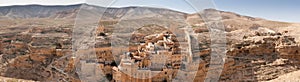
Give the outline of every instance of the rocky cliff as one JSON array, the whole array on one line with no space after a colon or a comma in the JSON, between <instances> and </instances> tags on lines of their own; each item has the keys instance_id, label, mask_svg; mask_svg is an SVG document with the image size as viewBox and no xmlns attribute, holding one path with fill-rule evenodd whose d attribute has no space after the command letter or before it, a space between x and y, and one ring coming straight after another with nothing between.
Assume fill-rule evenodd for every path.
<instances>
[{"instance_id":1,"label":"rocky cliff","mask_svg":"<svg viewBox=\"0 0 300 82\"><path fill-rule=\"evenodd\" d=\"M7 18L13 20L1 20L0 43L0 75L6 77L31 80L40 81L72 81L76 82L80 81L75 66L76 62L72 56L72 43L71 38L74 25L74 19L66 19L69 18L74 18L78 12L78 8L82 5L62 6L47 6L32 5L28 6L22 6L0 7L0 18ZM244 16L229 12L218 11L223 18L220 22L224 23L228 43L227 44L226 59L223 71L220 80L224 82L247 81L267 81L275 79L285 74L299 70L299 54L300 47L297 32L300 25L296 24L272 21L252 17ZM153 19L182 20L187 22L192 27L192 31L198 35L198 40L199 48L194 52L196 57L200 58L204 61L200 62L195 81L198 82L204 80L209 67L211 48L210 49L211 42L210 38L212 37L205 23L199 15L195 14L188 14L176 11L165 9L161 9L142 7L127 7L125 8L110 8L106 11L98 29L95 47L97 58L97 64L99 64L99 69L103 70L109 80L113 80L112 70L116 63L113 59L111 44L112 34L114 25L119 23L117 20L124 17L131 20L142 19ZM143 42L142 38L147 35L159 33L165 27L158 25L146 25L137 32L133 34L130 42L132 46L128 50L136 50L133 42ZM103 13L102 7L88 6L92 9L98 10ZM84 15L96 13L97 12L89 12ZM125 39L118 38L121 43ZM207 12L216 10L208 9ZM139 23L145 23L145 21L139 21ZM154 23L159 21L149 21ZM290 28L296 28L293 30Z\"/></svg>"}]
</instances>

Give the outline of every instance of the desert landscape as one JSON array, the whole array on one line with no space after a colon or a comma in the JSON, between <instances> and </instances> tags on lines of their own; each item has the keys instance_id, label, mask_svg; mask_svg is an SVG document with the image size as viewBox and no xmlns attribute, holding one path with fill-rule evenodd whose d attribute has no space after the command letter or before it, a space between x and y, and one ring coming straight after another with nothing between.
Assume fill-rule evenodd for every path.
<instances>
[{"instance_id":1,"label":"desert landscape","mask_svg":"<svg viewBox=\"0 0 300 82\"><path fill-rule=\"evenodd\" d=\"M207 9L191 14L173 10L160 8L140 7L107 8L85 4L78 4L76 5L56 6L28 5L4 6L0 8L0 82L33 82L37 81L44 82L83 82L92 80L91 82L173 82L185 82L187 81L200 82L208 81L207 74L210 69L222 69L221 74L219 78L209 79L212 81L216 80L222 82L296 82L300 81L299 73L300 69L300 34L300 24L294 23L275 21L254 17L240 15L236 13L212 9ZM78 31L90 33L95 32L93 39L93 49L77 51L78 54L93 51L96 56L89 60L85 55L74 57L74 36L82 32L74 33L79 12L84 12L79 15L99 20L97 24L88 24L98 28L91 30L87 30L83 29ZM222 31L226 37L222 37L226 43L224 43L225 52L224 61L218 62L212 62L218 57L221 61L223 57L211 56L213 44L211 39L215 36L211 33L212 29L208 28L206 20L203 19L199 13L209 13L217 11L222 18L218 21L225 27ZM218 63L224 63L224 66L212 68L211 66ZM81 39L89 39L85 37L78 37ZM189 69L184 72L179 69Z\"/></svg>"}]
</instances>

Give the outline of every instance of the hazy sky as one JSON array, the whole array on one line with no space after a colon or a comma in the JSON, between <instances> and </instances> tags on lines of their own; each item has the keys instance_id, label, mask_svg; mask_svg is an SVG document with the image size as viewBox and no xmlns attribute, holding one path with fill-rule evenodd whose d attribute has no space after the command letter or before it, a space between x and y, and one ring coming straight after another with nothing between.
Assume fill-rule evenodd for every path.
<instances>
[{"instance_id":1,"label":"hazy sky","mask_svg":"<svg viewBox=\"0 0 300 82\"><path fill-rule=\"evenodd\" d=\"M216 5L218 9L222 10L236 12L245 15L264 18L274 20L285 21L292 22L296 22L300 23L300 0L215 0Z\"/></svg>"},{"instance_id":2,"label":"hazy sky","mask_svg":"<svg viewBox=\"0 0 300 82\"><path fill-rule=\"evenodd\" d=\"M284 21L293 22L300 22L300 0L214 0L216 8L220 10L230 11L245 15L264 18L272 20ZM114 3L110 5L115 7L132 6L144 6L161 7L168 8L180 11L187 12L191 13L197 11L187 3L183 0L118 0ZM35 4L50 5L64 5L73 4L84 3L87 1L83 0L0 0L0 6L17 5ZM109 4L106 2L110 2L113 0L88 0L89 3L98 4ZM199 5L204 5L205 3L201 4Z\"/></svg>"}]
</instances>

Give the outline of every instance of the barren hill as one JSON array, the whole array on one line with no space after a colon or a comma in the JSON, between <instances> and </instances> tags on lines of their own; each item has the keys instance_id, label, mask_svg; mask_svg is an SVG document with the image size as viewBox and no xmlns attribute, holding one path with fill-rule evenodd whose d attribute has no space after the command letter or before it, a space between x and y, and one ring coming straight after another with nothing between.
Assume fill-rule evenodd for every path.
<instances>
[{"instance_id":1,"label":"barren hill","mask_svg":"<svg viewBox=\"0 0 300 82\"><path fill-rule=\"evenodd\" d=\"M90 14L100 13L96 11L99 11L103 13L105 11L104 17L102 18L107 19L112 19L121 18L125 15L131 18L150 17L156 16L157 17L172 17L177 18L184 17L185 13L180 12L166 9L155 8L145 7L135 7L115 8L107 8L107 9L103 7L90 5L86 4L77 4L77 5L57 6L53 6L33 5L26 5L8 6L0 7L0 19L21 19L28 18L26 19L33 18L75 18L77 13L78 13L81 6L86 7L86 9L90 9L90 11L86 13L87 15Z\"/></svg>"},{"instance_id":2,"label":"barren hill","mask_svg":"<svg viewBox=\"0 0 300 82\"><path fill-rule=\"evenodd\" d=\"M198 13L192 14L166 9L159 8L141 7L110 8L106 9L102 7L85 4L77 4L79 5L59 6L27 5L21 6L10 6L0 7L0 75L6 77L31 80L40 81L79 81L79 78L75 71L74 63L78 63L71 58L72 49L72 33L76 16L81 11L81 15L97 19L100 18L100 13L104 13L97 31L96 45L97 64L101 65L101 69L105 71L106 76L112 80L112 66L114 65L112 56L111 47L112 32L117 31L119 32L131 30L133 29L123 29L133 27L132 22L136 25L141 24L149 24L144 26L131 36L132 42L143 42L143 38L147 35L156 34L162 31L167 30L161 25L150 24L153 23L173 24L183 28L188 27L192 27L193 31L198 39L199 49L195 51L197 57L204 59L199 65L196 81L204 81L210 59L211 46L211 36L209 30L206 26L206 22L201 17ZM300 38L299 31L300 24L275 21L259 18L240 15L236 13L221 11L213 9L207 9L200 12L210 12L215 11L220 12L221 19L220 21L224 24L227 41L227 59L225 63L224 70L220 79L222 81L267 81L275 79L285 78L284 74L300 70L298 58L299 52L297 49L300 49L299 44ZM123 42L127 40L117 36L117 41ZM121 26L116 30L117 24L124 24ZM78 10L80 7L88 10ZM242 71L246 73L246 75L241 75ZM128 50L134 50L134 46ZM175 20L180 22L173 22Z\"/></svg>"}]
</instances>

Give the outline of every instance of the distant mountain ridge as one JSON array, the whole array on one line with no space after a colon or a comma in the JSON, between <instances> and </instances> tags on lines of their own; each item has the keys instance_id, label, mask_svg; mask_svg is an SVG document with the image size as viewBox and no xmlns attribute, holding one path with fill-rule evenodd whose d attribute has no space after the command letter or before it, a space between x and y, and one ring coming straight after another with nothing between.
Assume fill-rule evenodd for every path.
<instances>
[{"instance_id":1,"label":"distant mountain ridge","mask_svg":"<svg viewBox=\"0 0 300 82\"><path fill-rule=\"evenodd\" d=\"M128 16L146 16L146 15L150 17L153 16L158 16L159 13L162 16L168 17L175 16L175 18L186 15L186 13L171 10L167 9L156 8L144 7L133 7L113 8L107 8L107 9L103 7L85 4L78 4L74 5L62 5L64 6L58 5L51 6L39 5L22 5L10 6L6 6L0 7L0 19L6 18L7 19L14 19L33 18L75 18L77 14L82 6L86 7L90 7L84 9L92 9L86 14L90 14L102 12L106 11L105 12L105 17L103 18L120 18L124 16L125 14ZM99 12L94 12L94 11L98 11Z\"/></svg>"},{"instance_id":2,"label":"distant mountain ridge","mask_svg":"<svg viewBox=\"0 0 300 82\"><path fill-rule=\"evenodd\" d=\"M75 11L76 10L80 8L81 4L76 4L78 5L59 6L50 6L34 5L28 5L20 6L22 5L12 6L8 6L0 7L0 16L2 17L13 18L11 19L20 18L48 18L48 17L52 18L56 15L60 13L63 14L63 12Z\"/></svg>"},{"instance_id":3,"label":"distant mountain ridge","mask_svg":"<svg viewBox=\"0 0 300 82\"><path fill-rule=\"evenodd\" d=\"M140 7L136 6L116 8L112 7L107 8L99 6L92 5L86 4L76 4L74 5L55 5L51 6L39 5L26 5L6 6L0 7L0 19L29 19L36 18L59 19L69 19L73 20L77 17L92 18L98 19L102 16L101 20L116 21L130 19L150 19L154 21L157 20L165 20L171 22L173 20L177 20L188 23L195 27L202 27L206 28L205 26L205 22L198 13L190 14L182 12L169 9L160 8L144 7ZM220 20L224 25L226 27L226 31L230 32L239 29L254 27L258 26L267 27L285 27L290 25L290 23L272 21L254 17L240 15L232 12L227 12L214 9L207 9L198 12L219 12L222 19Z\"/></svg>"},{"instance_id":4,"label":"distant mountain ridge","mask_svg":"<svg viewBox=\"0 0 300 82\"><path fill-rule=\"evenodd\" d=\"M11 19L42 18L47 18L54 19L52 18L70 19L70 18L74 19L77 15L80 10L81 12L80 8L83 8L82 12L83 11L87 11L82 15L89 16L93 15L96 16L91 18L97 18L101 17L96 15L101 15L101 13L104 13L102 18L105 20L118 19L129 19L150 18L155 18L164 19L168 20L169 19L188 20L188 22L190 17L193 21L189 21L191 22L195 22L194 19L199 20L197 21L202 21L202 20L198 13L192 14L190 14L182 12L169 9L160 8L144 7L133 6L129 7L114 8L114 7L107 8L99 6L91 5L83 3L84 4L66 5L22 5L4 6L0 7L0 19ZM227 19L238 19L236 18L255 21L257 20L261 20L262 19L247 16L243 16L235 13L216 10L214 9L206 9L205 12L216 11L220 12L224 20ZM88 9L89 10L84 10L84 9Z\"/></svg>"}]
</instances>

